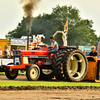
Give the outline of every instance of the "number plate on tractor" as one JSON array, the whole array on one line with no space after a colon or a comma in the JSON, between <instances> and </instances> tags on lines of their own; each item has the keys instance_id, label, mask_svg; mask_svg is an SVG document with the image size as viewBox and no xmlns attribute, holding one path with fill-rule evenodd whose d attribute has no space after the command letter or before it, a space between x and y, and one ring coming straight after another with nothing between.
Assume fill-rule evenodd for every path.
<instances>
[{"instance_id":1,"label":"number plate on tractor","mask_svg":"<svg viewBox=\"0 0 100 100\"><path fill-rule=\"evenodd\" d=\"M19 62L19 58L15 58L15 63Z\"/></svg>"}]
</instances>

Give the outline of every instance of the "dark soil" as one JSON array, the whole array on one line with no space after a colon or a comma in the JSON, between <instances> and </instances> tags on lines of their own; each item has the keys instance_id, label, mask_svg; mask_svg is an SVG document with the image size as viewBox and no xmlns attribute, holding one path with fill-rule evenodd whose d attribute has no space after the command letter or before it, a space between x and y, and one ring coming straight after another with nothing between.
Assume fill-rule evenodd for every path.
<instances>
[{"instance_id":1,"label":"dark soil","mask_svg":"<svg viewBox=\"0 0 100 100\"><path fill-rule=\"evenodd\" d=\"M18 87L13 86L9 86L1 87L0 85L0 90L5 90L3 91L12 90L75 90L73 91L82 90L95 90L96 92L96 90L100 91L100 87L90 86L91 87L87 86L60 86L56 87L56 86L51 87L43 86L16 86Z\"/></svg>"}]
</instances>

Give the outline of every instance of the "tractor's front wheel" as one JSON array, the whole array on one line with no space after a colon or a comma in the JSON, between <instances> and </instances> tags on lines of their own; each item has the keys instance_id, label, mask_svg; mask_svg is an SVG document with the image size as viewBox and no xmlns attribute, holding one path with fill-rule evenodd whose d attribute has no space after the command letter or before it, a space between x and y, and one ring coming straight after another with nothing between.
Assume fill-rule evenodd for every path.
<instances>
[{"instance_id":1,"label":"tractor's front wheel","mask_svg":"<svg viewBox=\"0 0 100 100\"><path fill-rule=\"evenodd\" d=\"M38 80L38 79L40 75L40 69L37 65L33 64L27 68L26 72L26 76L29 81L34 81Z\"/></svg>"},{"instance_id":2,"label":"tractor's front wheel","mask_svg":"<svg viewBox=\"0 0 100 100\"><path fill-rule=\"evenodd\" d=\"M18 70L13 70L11 71L5 71L5 74L8 79L13 80L18 76Z\"/></svg>"}]
</instances>

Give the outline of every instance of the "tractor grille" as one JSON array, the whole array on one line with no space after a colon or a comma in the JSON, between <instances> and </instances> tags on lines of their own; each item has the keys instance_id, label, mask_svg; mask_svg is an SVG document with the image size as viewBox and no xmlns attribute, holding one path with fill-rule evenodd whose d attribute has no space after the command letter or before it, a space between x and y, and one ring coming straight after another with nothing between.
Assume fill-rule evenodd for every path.
<instances>
[{"instance_id":1,"label":"tractor grille","mask_svg":"<svg viewBox=\"0 0 100 100\"><path fill-rule=\"evenodd\" d=\"M18 51L14 50L13 53L13 55L21 55L21 51Z\"/></svg>"},{"instance_id":2,"label":"tractor grille","mask_svg":"<svg viewBox=\"0 0 100 100\"><path fill-rule=\"evenodd\" d=\"M16 65L20 65L21 63L21 51L13 51L14 63Z\"/></svg>"}]
</instances>

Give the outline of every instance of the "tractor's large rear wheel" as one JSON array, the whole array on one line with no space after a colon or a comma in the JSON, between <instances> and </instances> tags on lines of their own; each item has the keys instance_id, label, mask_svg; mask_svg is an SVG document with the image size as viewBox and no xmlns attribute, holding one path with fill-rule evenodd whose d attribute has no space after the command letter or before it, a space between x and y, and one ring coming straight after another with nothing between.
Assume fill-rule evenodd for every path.
<instances>
[{"instance_id":1,"label":"tractor's large rear wheel","mask_svg":"<svg viewBox=\"0 0 100 100\"><path fill-rule=\"evenodd\" d=\"M8 79L13 80L18 76L18 70L13 70L11 71L5 71L5 74Z\"/></svg>"},{"instance_id":2,"label":"tractor's large rear wheel","mask_svg":"<svg viewBox=\"0 0 100 100\"><path fill-rule=\"evenodd\" d=\"M56 78L56 79L60 81L61 79L61 81L64 80L62 81L66 80L66 77L64 76L63 69L63 65L64 57L67 51L67 49L62 49L64 50L59 50L56 54L53 59L53 64L52 65L54 74Z\"/></svg>"},{"instance_id":3,"label":"tractor's large rear wheel","mask_svg":"<svg viewBox=\"0 0 100 100\"><path fill-rule=\"evenodd\" d=\"M79 50L72 50L67 53L66 54L64 61L63 67L63 71L67 81L73 81L78 82L83 80L86 75L87 71L87 60L83 52Z\"/></svg>"}]
</instances>

